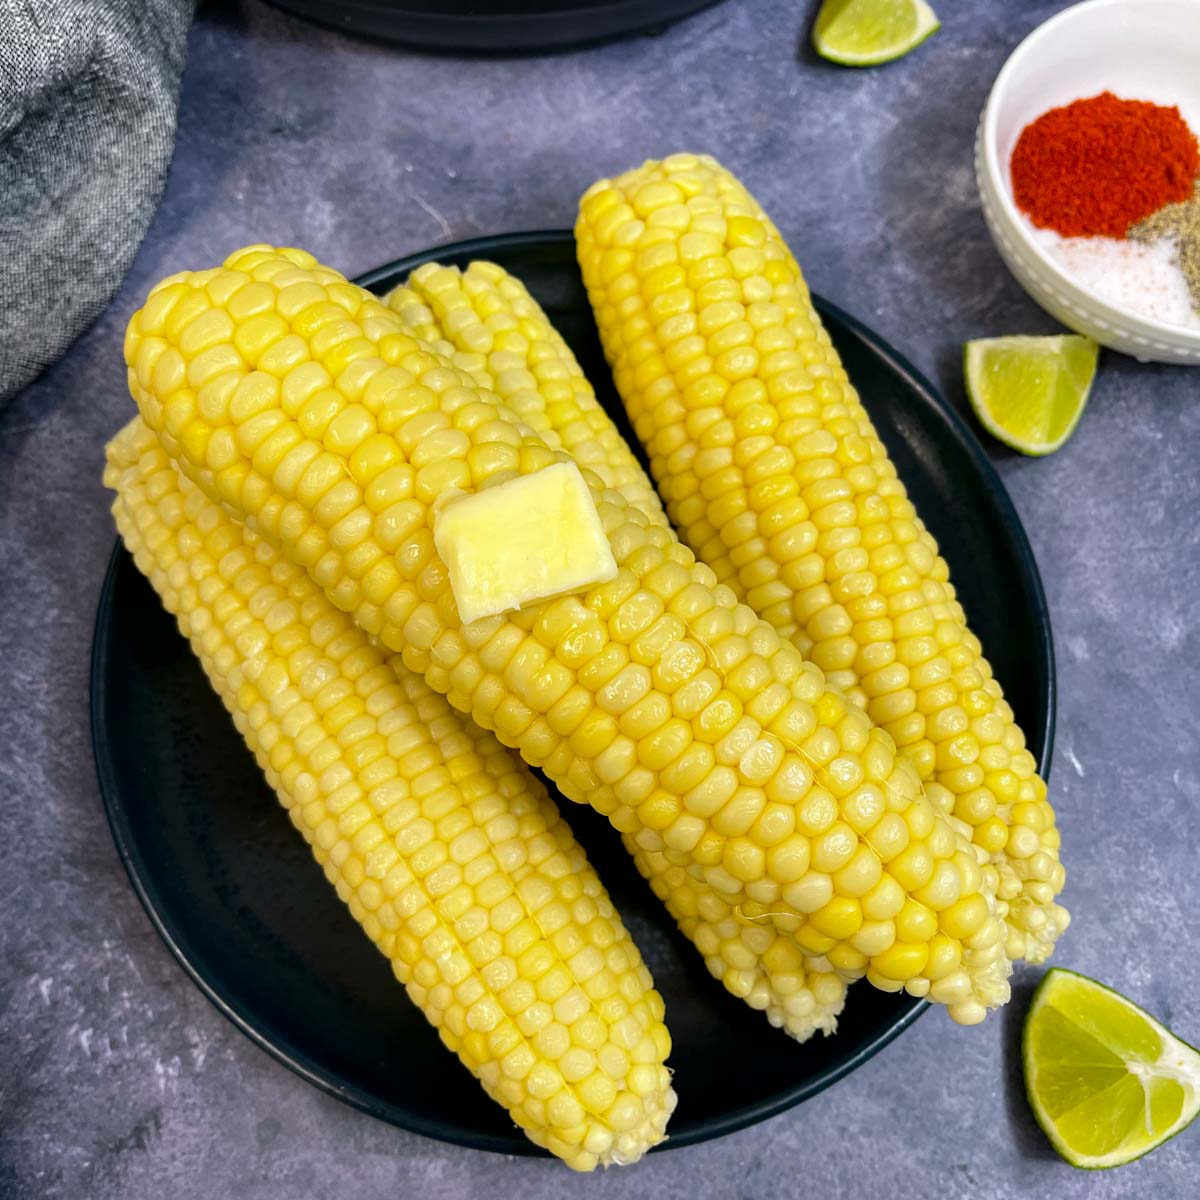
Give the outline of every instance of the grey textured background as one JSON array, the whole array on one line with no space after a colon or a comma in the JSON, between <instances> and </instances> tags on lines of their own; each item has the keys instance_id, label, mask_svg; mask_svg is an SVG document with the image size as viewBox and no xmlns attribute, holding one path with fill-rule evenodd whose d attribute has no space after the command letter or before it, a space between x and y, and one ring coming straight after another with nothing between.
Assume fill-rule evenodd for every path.
<instances>
[{"instance_id":1,"label":"grey textured background","mask_svg":"<svg viewBox=\"0 0 1200 1200\"><path fill-rule=\"evenodd\" d=\"M577 1180L549 1161L511 1160L440 1145L377 1123L309 1087L252 1045L212 1009L160 945L121 871L101 814L87 732L87 661L95 602L113 536L99 479L102 443L131 412L119 363L123 325L147 288L165 272L213 263L239 244L268 238L305 245L350 274L445 238L570 223L577 194L595 177L684 146L714 151L743 175L791 240L815 288L872 324L961 403L960 344L966 337L1053 329L1003 269L989 242L975 199L970 160L973 129L991 81L1010 48L1059 4L944 3L945 29L909 60L861 74L820 65L800 44L810 5L733 0L657 36L530 62L418 57L313 29L257 4L205 6L191 36L176 154L164 200L126 285L95 327L0 418L0 1198L295 1200L336 1195L454 1200L494 1195L730 1198L903 1196L1181 1198L1197 1194L1200 1128L1123 1171L1079 1174L1056 1159L1027 1117L1016 1073L1016 1034L1032 971L1020 973L1017 1004L979 1029L960 1030L933 1013L857 1073L795 1111L716 1143L654 1156L636 1169ZM1058 960L1116 985L1200 1042L1200 754L1199 657L1200 372L1143 366L1108 355L1082 427L1064 452L1042 462L991 450L1025 520L1044 576L1056 634L1061 694L1052 796L1061 817L1075 919Z\"/></svg>"}]
</instances>

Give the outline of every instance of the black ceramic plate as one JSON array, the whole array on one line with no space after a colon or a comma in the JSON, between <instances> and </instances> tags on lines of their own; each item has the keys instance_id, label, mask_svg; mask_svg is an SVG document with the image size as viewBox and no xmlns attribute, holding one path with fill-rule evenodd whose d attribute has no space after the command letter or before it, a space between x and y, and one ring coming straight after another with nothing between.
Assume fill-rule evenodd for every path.
<instances>
[{"instance_id":1,"label":"black ceramic plate","mask_svg":"<svg viewBox=\"0 0 1200 1200\"><path fill-rule=\"evenodd\" d=\"M530 53L563 49L640 32L654 32L685 16L715 4L719 0L269 0L272 4L319 23L347 32L432 50L466 52L475 54Z\"/></svg>"},{"instance_id":2,"label":"black ceramic plate","mask_svg":"<svg viewBox=\"0 0 1200 1200\"><path fill-rule=\"evenodd\" d=\"M526 1153L532 1148L464 1070L450 1058L332 891L265 784L187 646L126 554L117 547L103 588L94 642L91 685L93 736L102 795L120 855L151 919L175 956L213 1002L257 1043L309 1080L377 1117L427 1135L497 1152ZM951 564L960 597L1044 769L1048 766L1054 711L1053 656L1043 592L1028 543L1008 497L976 441L934 388L870 331L831 305L817 305L912 494ZM637 875L613 831L591 811L564 802L571 821L633 933L666 1000L679 1105L671 1125L671 1147L707 1139L775 1114L822 1089L870 1057L916 1018L925 1005L860 985L853 989L837 1035L798 1046L710 979L702 962ZM625 426L599 347L567 233L512 235L445 247L382 267L359 281L382 292L430 257L461 264L486 256L523 278L570 343L610 412Z\"/></svg>"}]
</instances>

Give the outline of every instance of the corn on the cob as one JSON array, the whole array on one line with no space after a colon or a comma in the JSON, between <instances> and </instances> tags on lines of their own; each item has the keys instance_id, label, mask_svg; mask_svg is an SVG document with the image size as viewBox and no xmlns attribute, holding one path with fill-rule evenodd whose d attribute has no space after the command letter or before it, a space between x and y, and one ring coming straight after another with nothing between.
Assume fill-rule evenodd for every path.
<instances>
[{"instance_id":1,"label":"corn on the cob","mask_svg":"<svg viewBox=\"0 0 1200 1200\"><path fill-rule=\"evenodd\" d=\"M154 436L138 419L110 444L105 482L117 492L114 512L122 537L187 637L287 811L339 893L442 1039L534 1140L582 1171L601 1163L632 1161L661 1139L674 1099L664 1061L669 1048L661 998L600 882L539 782L507 751L379 649L297 568L241 527L178 475Z\"/></svg>"},{"instance_id":2,"label":"corn on the cob","mask_svg":"<svg viewBox=\"0 0 1200 1200\"><path fill-rule=\"evenodd\" d=\"M707 156L678 155L592 186L581 202L577 233L579 260L616 383L678 530L699 559L888 731L938 803L968 824L999 870L998 896L1007 904L1008 954L1043 961L1069 919L1055 900L1064 883L1055 818L1032 755L955 596L945 561L917 515L813 308L802 275L778 232L738 181Z\"/></svg>"},{"instance_id":3,"label":"corn on the cob","mask_svg":"<svg viewBox=\"0 0 1200 1200\"><path fill-rule=\"evenodd\" d=\"M652 484L594 394L568 346L521 282L494 263L473 262L463 271L438 264L424 265L386 300L413 335L439 347L441 353L464 366L481 387L492 390L533 428L557 433L564 449L658 524L666 526L666 518ZM826 962L805 956L791 939L768 923L744 922L713 889L655 851L642 850L630 833L620 836L639 870L677 922L683 934L698 947L712 976L800 1042L818 1032L833 1033L845 1000L846 983Z\"/></svg>"},{"instance_id":4,"label":"corn on the cob","mask_svg":"<svg viewBox=\"0 0 1200 1200\"><path fill-rule=\"evenodd\" d=\"M668 532L587 475L620 572L609 584L463 626L431 537L434 508L454 492L477 491L568 459L404 328L392 311L301 251L251 247L232 256L223 268L177 275L161 283L130 321L125 345L130 387L144 419L179 465L204 491L310 574L328 596L449 699L547 773L570 799L589 802L619 829L688 869L751 919L771 920L842 973L946 1003L955 1020L974 1023L1009 995L1002 926L995 914L994 881L956 827L922 793L915 773L861 711L826 686L820 671L742 604Z\"/></svg>"}]
</instances>

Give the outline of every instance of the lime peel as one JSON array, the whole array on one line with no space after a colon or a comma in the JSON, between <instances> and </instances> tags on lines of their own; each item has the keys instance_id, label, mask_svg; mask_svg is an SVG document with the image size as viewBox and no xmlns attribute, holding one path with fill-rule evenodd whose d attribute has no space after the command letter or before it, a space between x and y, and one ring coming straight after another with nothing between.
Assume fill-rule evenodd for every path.
<instances>
[{"instance_id":1,"label":"lime peel","mask_svg":"<svg viewBox=\"0 0 1200 1200\"><path fill-rule=\"evenodd\" d=\"M1049 970L1034 995L1024 1024L1022 1049L1027 1095L1035 1117L1056 1150L1072 1165L1089 1170L1121 1166L1145 1155L1186 1128L1200 1112L1200 1054L1127 998L1092 979L1060 967Z\"/></svg>"},{"instance_id":2,"label":"lime peel","mask_svg":"<svg viewBox=\"0 0 1200 1200\"><path fill-rule=\"evenodd\" d=\"M1030 456L1044 456L1059 450L1074 432L1090 396L1098 358L1098 345L1091 339L1074 334L1048 337L1015 336L969 341L964 348L964 376L968 398L975 415L990 434L1013 449Z\"/></svg>"},{"instance_id":3,"label":"lime peel","mask_svg":"<svg viewBox=\"0 0 1200 1200\"><path fill-rule=\"evenodd\" d=\"M940 29L940 21L925 0L824 0L813 28L813 46L821 57L840 65L862 67L880 65L899 59Z\"/></svg>"}]
</instances>

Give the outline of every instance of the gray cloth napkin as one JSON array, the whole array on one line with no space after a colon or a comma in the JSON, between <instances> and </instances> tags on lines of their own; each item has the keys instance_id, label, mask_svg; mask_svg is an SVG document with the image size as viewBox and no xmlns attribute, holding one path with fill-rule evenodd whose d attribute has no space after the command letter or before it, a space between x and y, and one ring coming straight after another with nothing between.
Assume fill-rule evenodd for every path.
<instances>
[{"instance_id":1,"label":"gray cloth napkin","mask_svg":"<svg viewBox=\"0 0 1200 1200\"><path fill-rule=\"evenodd\" d=\"M163 186L173 146L179 85L194 0L0 0L0 406L60 355L105 306L123 278L147 228Z\"/></svg>"}]
</instances>

